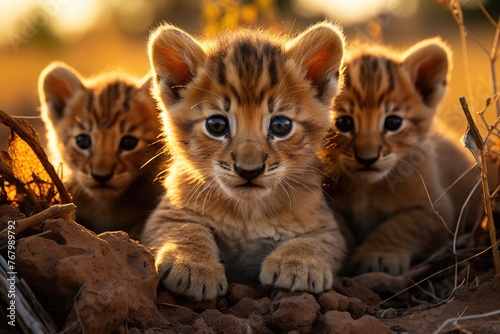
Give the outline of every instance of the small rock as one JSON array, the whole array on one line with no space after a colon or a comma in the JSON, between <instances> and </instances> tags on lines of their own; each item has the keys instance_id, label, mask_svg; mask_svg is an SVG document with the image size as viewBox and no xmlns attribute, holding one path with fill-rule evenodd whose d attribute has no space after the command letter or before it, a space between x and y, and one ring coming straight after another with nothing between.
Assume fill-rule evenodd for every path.
<instances>
[{"instance_id":1,"label":"small rock","mask_svg":"<svg viewBox=\"0 0 500 334\"><path fill-rule=\"evenodd\" d=\"M301 333L307 333L311 331L312 324L315 322L320 311L320 307L313 295L306 293L301 293L299 294L291 294L287 296L284 296L273 302L271 307L272 312L269 323L272 327L284 332L289 332L297 329Z\"/></svg>"},{"instance_id":2,"label":"small rock","mask_svg":"<svg viewBox=\"0 0 500 334\"><path fill-rule=\"evenodd\" d=\"M350 298L332 290L323 293L318 297L318 301L320 305L323 312L332 311L332 310L341 312L348 311L355 317L359 317L365 314L366 305L362 301L357 298Z\"/></svg>"},{"instance_id":3,"label":"small rock","mask_svg":"<svg viewBox=\"0 0 500 334\"><path fill-rule=\"evenodd\" d=\"M206 310L200 314L200 316L208 326L211 326L214 321L219 317L223 315L219 310L213 309L208 309Z\"/></svg>"},{"instance_id":4,"label":"small rock","mask_svg":"<svg viewBox=\"0 0 500 334\"><path fill-rule=\"evenodd\" d=\"M372 316L366 315L356 320L354 320L348 312L328 311L319 318L317 327L315 328L315 332L319 333L338 334L364 334L368 332L371 334L390 334L389 329L382 324L379 320Z\"/></svg>"},{"instance_id":5,"label":"small rock","mask_svg":"<svg viewBox=\"0 0 500 334\"><path fill-rule=\"evenodd\" d=\"M243 334L248 333L248 334L252 333L251 328L247 320L239 318L233 315L228 314L217 317L210 326L218 334L230 334L239 333Z\"/></svg>"},{"instance_id":6,"label":"small rock","mask_svg":"<svg viewBox=\"0 0 500 334\"><path fill-rule=\"evenodd\" d=\"M341 284L339 288L339 292L343 295L353 298L356 298L360 300L365 304L370 306L374 306L380 303L382 300L378 294L374 292L369 288L359 283L355 280L350 278L344 278L341 280Z\"/></svg>"},{"instance_id":7,"label":"small rock","mask_svg":"<svg viewBox=\"0 0 500 334\"><path fill-rule=\"evenodd\" d=\"M224 312L229 308L229 303L227 298L223 297L222 297L217 300L217 306L216 308Z\"/></svg>"},{"instance_id":8,"label":"small rock","mask_svg":"<svg viewBox=\"0 0 500 334\"><path fill-rule=\"evenodd\" d=\"M354 321L352 327L352 334L359 334L366 333L366 329L369 328L371 334L390 334L390 330L378 319L370 315L365 315L360 318Z\"/></svg>"},{"instance_id":9,"label":"small rock","mask_svg":"<svg viewBox=\"0 0 500 334\"><path fill-rule=\"evenodd\" d=\"M319 295L318 299L318 303L319 303L323 312L331 311L333 310L343 312L348 310L350 302L350 298L340 294L334 291L329 291L323 293Z\"/></svg>"},{"instance_id":10,"label":"small rock","mask_svg":"<svg viewBox=\"0 0 500 334\"><path fill-rule=\"evenodd\" d=\"M293 292L288 290L281 289L277 290L272 294L273 296L272 300L277 301L284 298L289 297L295 296L299 296L304 294L305 293L300 291L298 292Z\"/></svg>"},{"instance_id":11,"label":"small rock","mask_svg":"<svg viewBox=\"0 0 500 334\"><path fill-rule=\"evenodd\" d=\"M269 298L265 297L259 300L255 300L245 297L239 301L235 306L230 309L230 313L239 317L248 318L252 314L257 314L264 315L269 313L271 306L271 302Z\"/></svg>"},{"instance_id":12,"label":"small rock","mask_svg":"<svg viewBox=\"0 0 500 334\"><path fill-rule=\"evenodd\" d=\"M232 282L229 287L227 295L227 298L230 305L234 305L238 303L239 301L245 297L256 299L258 298L256 289L250 286L241 284L233 283Z\"/></svg>"},{"instance_id":13,"label":"small rock","mask_svg":"<svg viewBox=\"0 0 500 334\"><path fill-rule=\"evenodd\" d=\"M203 318L200 318L196 320L191 327L189 333L194 334L216 334L216 332L208 326L205 322Z\"/></svg>"},{"instance_id":14,"label":"small rock","mask_svg":"<svg viewBox=\"0 0 500 334\"><path fill-rule=\"evenodd\" d=\"M257 314L253 313L255 314L250 315L248 319L250 327L251 327L253 333L256 334L273 334L274 332L272 331L267 327L265 317L262 315Z\"/></svg>"},{"instance_id":15,"label":"small rock","mask_svg":"<svg viewBox=\"0 0 500 334\"><path fill-rule=\"evenodd\" d=\"M176 323L183 325L191 325L198 315L198 314L193 311L189 308L177 305L173 305L165 304L158 303L157 305L160 312L169 322Z\"/></svg>"}]
</instances>

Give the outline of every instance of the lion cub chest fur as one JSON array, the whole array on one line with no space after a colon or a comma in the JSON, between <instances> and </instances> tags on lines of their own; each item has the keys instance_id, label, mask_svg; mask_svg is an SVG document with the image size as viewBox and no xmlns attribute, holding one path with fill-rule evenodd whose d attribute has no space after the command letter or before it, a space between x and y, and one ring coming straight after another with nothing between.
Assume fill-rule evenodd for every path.
<instances>
[{"instance_id":1,"label":"lion cub chest fur","mask_svg":"<svg viewBox=\"0 0 500 334\"><path fill-rule=\"evenodd\" d=\"M437 38L420 42L403 53L395 53L378 46L361 46L352 50L347 57L344 70L344 87L335 100L335 111L334 124L326 141L324 152L324 168L333 179L327 191L331 197L333 210L347 226L346 230L356 248L349 262L351 271L359 273L370 271L385 271L395 275L407 271L412 261L425 258L452 236L448 229L453 230L459 217L460 209L475 185L477 172L472 171L446 193L445 189L461 176L473 163L467 151L445 134L446 128L434 121L437 108L444 95L449 75L451 53L446 45ZM474 223L477 204L460 224ZM432 207L429 198L433 201L439 200Z\"/></svg>"},{"instance_id":2,"label":"lion cub chest fur","mask_svg":"<svg viewBox=\"0 0 500 334\"><path fill-rule=\"evenodd\" d=\"M216 40L201 43L183 31L168 25L160 28L152 35L149 46L151 64L155 75L154 94L162 108L165 131L169 133L166 143L172 159L165 185L168 191L147 223L141 241L152 249L163 286L174 293L199 299L211 299L226 292L228 281L255 281L287 289L319 292L330 288L344 252L344 241L338 231L336 222L323 197L318 152L331 117L331 102L339 84L338 73L343 55L343 38L337 27L327 22L312 27L294 39L281 38L262 31L245 30L222 36Z\"/></svg>"},{"instance_id":3,"label":"lion cub chest fur","mask_svg":"<svg viewBox=\"0 0 500 334\"><path fill-rule=\"evenodd\" d=\"M132 237L138 239L146 218L154 208L163 191L161 184L154 181L160 170L162 159L153 159L162 145L157 143L160 132L160 125L154 100L149 93L151 79L138 80L122 73L105 74L91 80L85 80L73 69L63 63L53 63L42 72L39 82L40 101L42 106L42 116L46 126L53 163L62 163L65 183L77 207L76 221L97 233L112 230L124 230Z\"/></svg>"}]
</instances>

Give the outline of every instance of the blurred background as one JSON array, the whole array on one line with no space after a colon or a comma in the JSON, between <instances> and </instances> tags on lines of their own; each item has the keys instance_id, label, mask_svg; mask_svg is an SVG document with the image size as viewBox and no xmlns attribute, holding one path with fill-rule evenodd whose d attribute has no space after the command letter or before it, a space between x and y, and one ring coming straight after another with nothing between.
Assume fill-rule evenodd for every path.
<instances>
[{"instance_id":1,"label":"blurred background","mask_svg":"<svg viewBox=\"0 0 500 334\"><path fill-rule=\"evenodd\" d=\"M440 116L453 130L460 134L465 128L465 120L458 101L459 96L466 95L474 111L482 109L487 98L493 95L490 54L497 35L495 25L500 13L500 0L236 0L0 0L0 108L15 116L25 116L41 134L41 141L45 142L42 123L39 117L37 82L40 72L53 60L63 61L75 68L85 77L111 70L122 70L142 78L147 72L149 66L146 53L146 44L149 32L162 22L170 22L197 36L205 35L212 36L224 30L245 26L265 27L275 31L293 34L327 17L344 25L348 41L363 40L386 43L397 48L405 48L424 38L440 36L450 44L454 51L454 67L449 92L442 106ZM8 130L0 124L0 149L5 149ZM465 24L467 48L462 48L459 24L462 20ZM492 123L496 118L494 107L487 110L487 120Z\"/></svg>"}]
</instances>

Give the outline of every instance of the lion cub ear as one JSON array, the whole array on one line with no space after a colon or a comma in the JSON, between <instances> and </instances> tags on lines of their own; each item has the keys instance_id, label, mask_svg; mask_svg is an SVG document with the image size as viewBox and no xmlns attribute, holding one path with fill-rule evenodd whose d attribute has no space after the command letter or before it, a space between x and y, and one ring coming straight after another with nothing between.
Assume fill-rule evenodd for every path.
<instances>
[{"instance_id":1,"label":"lion cub ear","mask_svg":"<svg viewBox=\"0 0 500 334\"><path fill-rule=\"evenodd\" d=\"M441 101L444 95L451 70L451 61L452 53L448 46L439 38L434 38L421 41L416 44L407 51L404 56L403 65L408 71L412 81L416 89L420 94L424 103L434 109Z\"/></svg>"},{"instance_id":2,"label":"lion cub ear","mask_svg":"<svg viewBox=\"0 0 500 334\"><path fill-rule=\"evenodd\" d=\"M41 73L39 78L38 87L40 101L42 108L42 113L46 114L53 123L55 123L63 117L68 101L78 92L85 89L79 74L73 69L64 63L58 62L54 62L45 68Z\"/></svg>"},{"instance_id":3,"label":"lion cub ear","mask_svg":"<svg viewBox=\"0 0 500 334\"><path fill-rule=\"evenodd\" d=\"M294 39L287 45L287 53L296 61L300 64L304 70L306 77L310 80L317 91L317 98L322 102L326 104L331 104L331 99L337 94L339 85L339 71L342 64L344 53L344 36L341 30L337 25L327 22L323 22L312 26Z\"/></svg>"},{"instance_id":4,"label":"lion cub ear","mask_svg":"<svg viewBox=\"0 0 500 334\"><path fill-rule=\"evenodd\" d=\"M148 52L151 66L155 80L155 91L159 98L167 105L171 105L180 101L182 88L191 81L196 74L197 69L206 57L205 53L201 45L192 37L187 33L182 30L171 25L165 25L158 28L150 37L148 45Z\"/></svg>"}]
</instances>

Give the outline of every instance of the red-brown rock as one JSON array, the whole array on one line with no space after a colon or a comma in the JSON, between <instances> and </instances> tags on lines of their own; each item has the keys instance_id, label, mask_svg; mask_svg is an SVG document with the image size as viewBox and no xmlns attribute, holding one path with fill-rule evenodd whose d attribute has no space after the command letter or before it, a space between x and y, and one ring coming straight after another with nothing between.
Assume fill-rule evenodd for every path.
<instances>
[{"instance_id":1,"label":"red-brown rock","mask_svg":"<svg viewBox=\"0 0 500 334\"><path fill-rule=\"evenodd\" d=\"M373 316L366 315L356 320L354 320L348 312L328 311L319 318L317 327L315 332L319 333L338 334L363 334L367 333L374 334L388 334L390 333L389 329Z\"/></svg>"},{"instance_id":2,"label":"red-brown rock","mask_svg":"<svg viewBox=\"0 0 500 334\"><path fill-rule=\"evenodd\" d=\"M50 305L58 308L48 310L60 325L64 323L69 325L78 322L86 333L101 333L114 331L126 320L131 327L147 328L161 322L155 303L158 278L154 265L153 257L145 247L129 239L126 233L120 232L105 233L98 236L75 223L64 219L45 220L42 234L20 239L17 245L17 268L19 276L25 279L32 289Z\"/></svg>"},{"instance_id":3,"label":"red-brown rock","mask_svg":"<svg viewBox=\"0 0 500 334\"><path fill-rule=\"evenodd\" d=\"M288 295L274 301L271 306L272 312L269 323L272 327L284 332L288 332L296 330L301 333L310 333L313 324L316 320L320 311L320 307L313 295L306 293Z\"/></svg>"}]
</instances>

